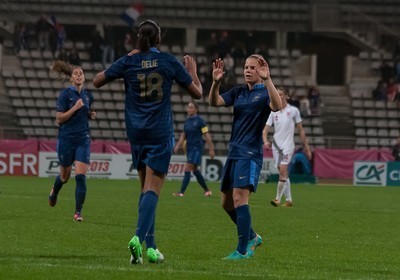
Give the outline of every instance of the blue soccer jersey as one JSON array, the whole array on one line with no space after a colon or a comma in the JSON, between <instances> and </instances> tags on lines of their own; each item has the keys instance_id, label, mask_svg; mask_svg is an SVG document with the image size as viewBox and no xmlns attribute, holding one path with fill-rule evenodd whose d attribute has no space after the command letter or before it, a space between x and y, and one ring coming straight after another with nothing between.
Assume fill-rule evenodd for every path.
<instances>
[{"instance_id":1,"label":"blue soccer jersey","mask_svg":"<svg viewBox=\"0 0 400 280\"><path fill-rule=\"evenodd\" d=\"M269 106L270 102L268 91L263 84L258 84L250 92L247 86L242 86L236 87L220 95L225 100L225 107L234 105L234 115L231 135L229 143L229 147L228 158L235 159L250 159L255 160L258 164L262 164L262 156L263 158L262 147L263 143L262 138L262 133L267 119L271 111Z\"/></svg>"},{"instance_id":2,"label":"blue soccer jersey","mask_svg":"<svg viewBox=\"0 0 400 280\"><path fill-rule=\"evenodd\" d=\"M181 86L185 88L192 84L192 79L183 64L170 54L160 52L155 48L151 48L149 52L130 55L126 55L115 62L105 71L105 76L108 82L119 78L123 78L125 83L125 117L127 136L129 140L132 144L144 145L146 144L155 145L164 143L173 137L173 118L170 99L171 95L171 88L174 80Z\"/></svg>"},{"instance_id":3,"label":"blue soccer jersey","mask_svg":"<svg viewBox=\"0 0 400 280\"><path fill-rule=\"evenodd\" d=\"M81 93L78 92L75 87L69 86L61 91L56 104L56 112L65 112L71 109L76 103L80 99L82 99L84 106L75 112L69 120L59 125L59 129L58 138L74 140L79 141L82 139L90 137L89 132L89 127L88 120L90 116L90 109L93 102L93 96L91 92L84 89L81 90Z\"/></svg>"},{"instance_id":4,"label":"blue soccer jersey","mask_svg":"<svg viewBox=\"0 0 400 280\"><path fill-rule=\"evenodd\" d=\"M186 149L188 150L196 148L197 149L202 149L204 145L204 141L203 136L204 133L208 132L208 129L205 122L201 117L197 115L194 115L187 118L184 125L184 130L186 138Z\"/></svg>"}]
</instances>

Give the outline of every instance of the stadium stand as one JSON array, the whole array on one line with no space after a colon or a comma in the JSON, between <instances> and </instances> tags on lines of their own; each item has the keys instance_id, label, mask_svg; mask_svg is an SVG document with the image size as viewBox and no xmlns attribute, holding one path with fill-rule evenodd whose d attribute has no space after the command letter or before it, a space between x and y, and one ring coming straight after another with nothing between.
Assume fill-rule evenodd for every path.
<instances>
[{"instance_id":1,"label":"stadium stand","mask_svg":"<svg viewBox=\"0 0 400 280\"><path fill-rule=\"evenodd\" d=\"M186 30L181 37L174 39L170 33L165 45L160 46L161 51L169 51L180 57L189 52L195 55L199 63L199 76L204 81L210 69L211 58L207 52L207 41L199 35L195 44L185 41L188 29L205 30L218 30L247 31L251 25L252 31L273 32L273 44L268 47L268 59L271 69L271 74L276 85L287 87L299 96L307 94L308 87L316 85L316 55L306 51L309 45L284 44L281 36L291 32L312 32L311 27L316 4L312 1L287 0L283 1L210 1L150 0L146 2L140 18L153 18L162 23L166 28ZM25 138L36 137L54 139L57 127L54 121L54 108L57 94L64 84L51 78L48 69L54 55L49 51L38 51L35 43L28 49L20 50L17 56L13 55L14 46L10 37L5 37L3 50L0 87L6 97L2 103L9 104L8 110L3 108L12 119L7 122L24 134L15 133L15 137ZM346 112L353 125L353 129L348 132L355 144L349 148L389 147L390 143L389 138L398 137L397 107L395 103L374 102L370 97L371 85L375 86L378 69L382 59L394 59L387 49L383 50L360 47L359 55L351 58L351 70L350 77L343 86L346 90L340 98L349 98L350 102ZM133 2L129 0L106 1L102 0L77 0L67 1L43 0L33 1L15 0L0 2L0 16L12 27L17 23L14 19L23 17L27 22L34 23L44 11L55 15L60 22L80 26L95 26L101 23L121 28L126 26L119 16ZM90 61L87 38L75 38L66 42L66 48L76 48L80 54L82 66L85 70L88 88L94 91L96 97L95 106L98 113L98 119L91 122L93 139L125 141L123 84L114 83L99 90L93 88L91 81L97 71L103 69L102 63ZM360 12L392 28L397 27L397 12L400 7L399 1L389 1L383 6L380 1L361 0L343 1L339 0L330 2L341 6L343 13L355 6L360 8ZM199 102L200 112L208 123L216 144L216 154L224 154L229 140L232 112L227 109L210 109L205 98ZM326 122L328 114L324 114L330 102L327 97L321 114L304 118L303 125L312 147L330 147L331 140L327 141L326 133L331 125ZM172 105L175 115L175 128L177 137L182 130L186 114L185 106L190 99L175 86L173 92ZM243 83L242 70L239 66L233 69L235 83ZM327 89L322 95L329 94L332 89ZM296 144L301 144L300 138L296 137ZM360 24L366 19L360 16ZM344 15L343 22L350 20ZM83 36L90 35L86 31Z\"/></svg>"}]
</instances>

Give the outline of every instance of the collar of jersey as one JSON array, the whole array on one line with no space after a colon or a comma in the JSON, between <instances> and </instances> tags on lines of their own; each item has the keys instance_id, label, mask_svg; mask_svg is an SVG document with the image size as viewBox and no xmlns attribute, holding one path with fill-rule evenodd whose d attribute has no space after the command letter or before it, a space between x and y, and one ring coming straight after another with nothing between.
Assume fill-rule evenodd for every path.
<instances>
[{"instance_id":1,"label":"collar of jersey","mask_svg":"<svg viewBox=\"0 0 400 280\"><path fill-rule=\"evenodd\" d=\"M152 47L148 50L151 52L159 53L160 52L157 48L153 47Z\"/></svg>"},{"instance_id":2,"label":"collar of jersey","mask_svg":"<svg viewBox=\"0 0 400 280\"><path fill-rule=\"evenodd\" d=\"M253 89L260 89L265 87L266 86L262 83L254 85Z\"/></svg>"},{"instance_id":3,"label":"collar of jersey","mask_svg":"<svg viewBox=\"0 0 400 280\"><path fill-rule=\"evenodd\" d=\"M79 93L76 87L75 87L71 85L67 87L72 90L73 90L73 91L78 93L79 95ZM83 91L83 88L82 89Z\"/></svg>"}]
</instances>

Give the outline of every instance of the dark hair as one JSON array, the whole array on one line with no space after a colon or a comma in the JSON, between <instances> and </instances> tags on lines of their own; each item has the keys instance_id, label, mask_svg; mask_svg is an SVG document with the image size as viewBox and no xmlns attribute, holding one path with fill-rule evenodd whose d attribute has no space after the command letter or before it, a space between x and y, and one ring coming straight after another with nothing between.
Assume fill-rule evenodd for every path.
<instances>
[{"instance_id":1,"label":"dark hair","mask_svg":"<svg viewBox=\"0 0 400 280\"><path fill-rule=\"evenodd\" d=\"M78 68L81 69L83 68L81 66L73 65L61 60L55 60L50 67L50 70L56 74L58 78L59 78L63 80L72 75L73 71L74 70Z\"/></svg>"},{"instance_id":2,"label":"dark hair","mask_svg":"<svg viewBox=\"0 0 400 280\"><path fill-rule=\"evenodd\" d=\"M197 103L193 100L188 103L190 104L191 102L198 111L199 109L199 107Z\"/></svg>"},{"instance_id":3,"label":"dark hair","mask_svg":"<svg viewBox=\"0 0 400 280\"><path fill-rule=\"evenodd\" d=\"M155 21L151 20L146 20L139 24L138 36L138 40L136 46L140 51L144 52L148 51L151 47L155 47L160 41L160 38L161 30L159 26Z\"/></svg>"},{"instance_id":4,"label":"dark hair","mask_svg":"<svg viewBox=\"0 0 400 280\"><path fill-rule=\"evenodd\" d=\"M278 87L277 90L281 90L286 96L289 96L289 92L287 88L283 87Z\"/></svg>"}]
</instances>

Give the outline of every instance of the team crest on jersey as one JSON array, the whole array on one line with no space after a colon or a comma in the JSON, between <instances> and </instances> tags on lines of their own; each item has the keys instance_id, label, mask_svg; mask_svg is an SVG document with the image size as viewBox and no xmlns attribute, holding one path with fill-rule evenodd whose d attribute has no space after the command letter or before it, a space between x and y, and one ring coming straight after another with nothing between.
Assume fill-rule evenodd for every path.
<instances>
[{"instance_id":1,"label":"team crest on jersey","mask_svg":"<svg viewBox=\"0 0 400 280\"><path fill-rule=\"evenodd\" d=\"M256 95L256 97L255 95L253 99L252 102L256 102L260 99L260 95Z\"/></svg>"},{"instance_id":2,"label":"team crest on jersey","mask_svg":"<svg viewBox=\"0 0 400 280\"><path fill-rule=\"evenodd\" d=\"M275 115L275 121L279 120L278 119L278 115Z\"/></svg>"},{"instance_id":3,"label":"team crest on jersey","mask_svg":"<svg viewBox=\"0 0 400 280\"><path fill-rule=\"evenodd\" d=\"M289 112L290 111L286 112L287 116L290 116L292 114Z\"/></svg>"}]
</instances>

